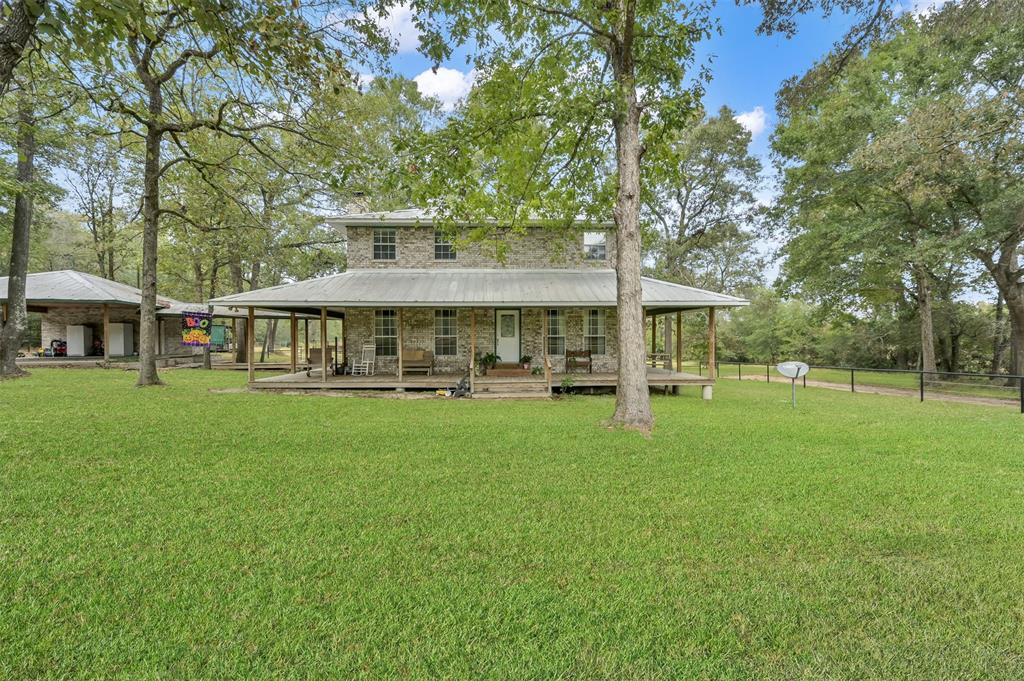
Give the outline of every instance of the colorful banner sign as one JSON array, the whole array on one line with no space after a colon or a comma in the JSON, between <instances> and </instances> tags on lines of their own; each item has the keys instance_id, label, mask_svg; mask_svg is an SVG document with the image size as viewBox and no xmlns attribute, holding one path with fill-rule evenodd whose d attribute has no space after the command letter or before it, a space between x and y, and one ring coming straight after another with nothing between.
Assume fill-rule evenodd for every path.
<instances>
[{"instance_id":1,"label":"colorful banner sign","mask_svg":"<svg viewBox=\"0 0 1024 681\"><path fill-rule=\"evenodd\" d=\"M209 347L210 343L213 314L207 312L182 312L182 345L201 347Z\"/></svg>"}]
</instances>

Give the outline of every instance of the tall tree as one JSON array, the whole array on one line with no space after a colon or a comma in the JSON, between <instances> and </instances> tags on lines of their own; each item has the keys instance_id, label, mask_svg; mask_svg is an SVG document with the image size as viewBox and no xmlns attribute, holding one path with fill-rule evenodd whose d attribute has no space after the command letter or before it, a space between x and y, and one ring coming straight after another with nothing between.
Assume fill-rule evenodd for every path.
<instances>
[{"instance_id":1,"label":"tall tree","mask_svg":"<svg viewBox=\"0 0 1024 681\"><path fill-rule=\"evenodd\" d=\"M731 108L722 107L717 114L706 119L699 125L683 130L671 141L652 150L648 161L655 170L643 188L643 217L657 236L651 249L656 261L655 270L659 276L693 285L709 285L719 290L734 290L738 285L757 282L761 277L754 270L760 263L753 251L755 238L751 229L756 224L760 210L755 195L760 184L761 162L748 151L752 136L737 121Z\"/></svg>"},{"instance_id":2,"label":"tall tree","mask_svg":"<svg viewBox=\"0 0 1024 681\"><path fill-rule=\"evenodd\" d=\"M36 113L31 94L22 90L17 93L16 118L16 142L17 166L16 179L19 185L15 195L7 300L4 318L0 327L0 378L12 378L27 373L15 364L22 337L27 329L26 287L29 245L34 198L36 139L35 133Z\"/></svg>"},{"instance_id":3,"label":"tall tree","mask_svg":"<svg viewBox=\"0 0 1024 681\"><path fill-rule=\"evenodd\" d=\"M530 219L545 218L557 228L568 228L577 217L602 218L611 215L615 221L619 364L614 424L643 431L653 427L646 373L641 281L641 182L652 167L642 161L695 118L704 74L692 71L695 43L709 34L712 24L705 7L676 0L653 3L617 0L601 5L570 1L535 3L516 0L500 3L439 1L424 4L427 14L441 25L424 33L423 44L426 53L439 60L450 53L449 42L472 41L477 48L474 59L479 81L465 104L429 142L417 167L423 195L448 218L481 222L486 216L517 229Z\"/></svg>"},{"instance_id":4,"label":"tall tree","mask_svg":"<svg viewBox=\"0 0 1024 681\"><path fill-rule=\"evenodd\" d=\"M7 273L9 277L5 319L0 324L0 377L16 377L25 374L15 363L27 325L26 289L29 260L29 250L36 199L43 189L39 164L42 159L45 165L53 164L53 154L67 136L59 131L67 126L69 112L75 103L75 97L59 87L49 64L37 50L18 65L10 98L5 99L0 108L6 123L0 136L0 143L5 143L17 158L13 190L13 213L11 225L11 246Z\"/></svg>"},{"instance_id":5,"label":"tall tree","mask_svg":"<svg viewBox=\"0 0 1024 681\"><path fill-rule=\"evenodd\" d=\"M205 163L188 146L188 134L205 128L242 140L255 150L263 149L255 138L260 130L298 127L297 115L302 109L302 92L322 82L331 82L330 71L344 71L340 60L352 56L342 52L365 45L364 36L373 36L372 22L336 21L285 0L238 2L225 9L217 0L194 0L188 3L143 2L130 13L123 32L99 58L71 64L71 72L78 76L95 105L123 118L126 133L136 134L143 142L142 197L142 295L138 386L160 384L156 369L156 338L157 254L161 217L169 213L161 204L160 180L170 168L183 163L201 169ZM169 144L176 155L166 160L164 148Z\"/></svg>"}]
</instances>

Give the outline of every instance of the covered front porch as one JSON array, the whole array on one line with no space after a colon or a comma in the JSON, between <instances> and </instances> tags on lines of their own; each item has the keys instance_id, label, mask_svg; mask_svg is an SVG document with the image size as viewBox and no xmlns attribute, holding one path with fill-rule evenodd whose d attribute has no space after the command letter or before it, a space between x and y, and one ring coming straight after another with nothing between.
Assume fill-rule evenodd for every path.
<instances>
[{"instance_id":1,"label":"covered front porch","mask_svg":"<svg viewBox=\"0 0 1024 681\"><path fill-rule=\"evenodd\" d=\"M616 278L613 270L391 269L361 270L224 297L211 301L247 313L249 384L256 389L354 389L405 390L450 388L466 377L470 393L511 396L527 393L550 393L561 388L615 388L620 364ZM652 322L649 385L670 391L686 385L700 385L703 398L710 399L713 379L681 372L684 344L713 359L716 309L747 304L742 299L644 277L642 281L642 307ZM252 326L260 309L290 314L291 350L286 375L256 380ZM319 348L306 347L305 357L298 354L298 315L312 315L311 325L318 328ZM687 312L708 313L707 335L693 330L684 341L681 320ZM654 319L663 319L662 332L674 322L678 333L658 351L658 326Z\"/></svg>"},{"instance_id":2,"label":"covered front porch","mask_svg":"<svg viewBox=\"0 0 1024 681\"><path fill-rule=\"evenodd\" d=\"M250 382L250 387L257 390L371 390L426 391L453 389L464 376L459 374L406 375L400 376L393 374L367 376L333 375L328 369L326 376L321 368L315 368L308 372L302 371L256 379ZM612 372L592 373L579 373L551 372L550 375L499 377L480 376L474 377L474 394L489 392L489 388L496 387L515 392L526 392L529 387L542 387L548 392L561 389L564 380L569 379L573 388L615 388L618 376ZM649 386L668 390L684 386L697 386L701 388L714 385L715 378L648 366L647 375Z\"/></svg>"}]
</instances>

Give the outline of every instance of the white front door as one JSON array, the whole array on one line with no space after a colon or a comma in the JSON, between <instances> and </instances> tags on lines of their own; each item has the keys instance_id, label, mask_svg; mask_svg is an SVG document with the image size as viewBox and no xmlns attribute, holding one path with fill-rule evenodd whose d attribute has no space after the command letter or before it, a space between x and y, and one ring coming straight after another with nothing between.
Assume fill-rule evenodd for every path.
<instances>
[{"instance_id":1,"label":"white front door","mask_svg":"<svg viewBox=\"0 0 1024 681\"><path fill-rule=\"evenodd\" d=\"M495 311L496 348L495 352L500 358L499 362L508 363L518 363L520 358L520 310L513 310L499 309Z\"/></svg>"}]
</instances>

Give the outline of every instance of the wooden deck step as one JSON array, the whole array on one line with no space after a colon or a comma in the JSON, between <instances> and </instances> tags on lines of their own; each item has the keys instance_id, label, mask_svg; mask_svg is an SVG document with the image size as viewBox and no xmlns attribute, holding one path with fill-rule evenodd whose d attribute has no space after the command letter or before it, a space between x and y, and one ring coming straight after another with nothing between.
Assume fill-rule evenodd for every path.
<instances>
[{"instance_id":1,"label":"wooden deck step","mask_svg":"<svg viewBox=\"0 0 1024 681\"><path fill-rule=\"evenodd\" d=\"M494 392L488 391L482 392L478 391L473 393L472 399L482 399L487 400L506 399L543 400L552 399L545 389L543 392L533 391L501 392Z\"/></svg>"},{"instance_id":2,"label":"wooden deck step","mask_svg":"<svg viewBox=\"0 0 1024 681\"><path fill-rule=\"evenodd\" d=\"M498 377L489 375L476 380L473 397L483 399L548 399L550 395L544 377L530 375L522 376Z\"/></svg>"},{"instance_id":3,"label":"wooden deck step","mask_svg":"<svg viewBox=\"0 0 1024 681\"><path fill-rule=\"evenodd\" d=\"M487 377L531 377L531 369L524 369L518 365L503 365L499 364L492 368L487 370Z\"/></svg>"}]
</instances>

